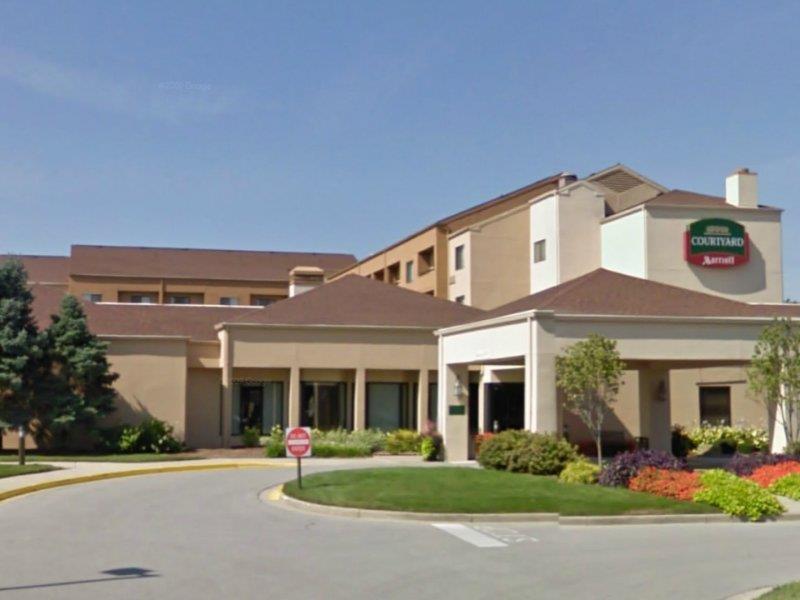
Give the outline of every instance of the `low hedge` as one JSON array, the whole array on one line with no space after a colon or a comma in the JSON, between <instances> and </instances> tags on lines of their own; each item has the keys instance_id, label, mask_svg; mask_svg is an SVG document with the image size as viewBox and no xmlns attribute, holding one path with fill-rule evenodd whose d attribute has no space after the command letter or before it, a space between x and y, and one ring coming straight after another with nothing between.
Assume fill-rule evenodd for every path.
<instances>
[{"instance_id":1,"label":"low hedge","mask_svg":"<svg viewBox=\"0 0 800 600\"><path fill-rule=\"evenodd\" d=\"M403 454L410 453L419 454L422 442L422 435L415 431L407 429L398 429L387 434L385 440L385 450L391 454Z\"/></svg>"},{"instance_id":2,"label":"low hedge","mask_svg":"<svg viewBox=\"0 0 800 600\"><path fill-rule=\"evenodd\" d=\"M577 449L567 441L559 438L552 434L537 433L517 430L507 430L484 440L478 458L479 463L486 468L539 475L558 475L568 463L578 459Z\"/></svg>"},{"instance_id":3,"label":"low hedge","mask_svg":"<svg viewBox=\"0 0 800 600\"><path fill-rule=\"evenodd\" d=\"M704 502L718 508L727 514L752 521L756 521L780 515L785 510L772 493L752 481L738 477L731 473L718 468L700 474L701 489L695 493L694 500L698 502Z\"/></svg>"}]
</instances>

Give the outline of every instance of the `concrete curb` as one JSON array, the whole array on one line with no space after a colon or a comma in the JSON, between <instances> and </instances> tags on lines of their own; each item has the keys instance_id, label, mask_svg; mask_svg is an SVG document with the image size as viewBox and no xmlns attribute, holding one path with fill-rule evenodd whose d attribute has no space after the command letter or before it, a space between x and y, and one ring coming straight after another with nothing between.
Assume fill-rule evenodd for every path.
<instances>
[{"instance_id":1,"label":"concrete curb","mask_svg":"<svg viewBox=\"0 0 800 600\"><path fill-rule=\"evenodd\" d=\"M774 587L766 587L762 588L751 590L730 596L724 600L754 600L775 589Z\"/></svg>"},{"instance_id":2,"label":"concrete curb","mask_svg":"<svg viewBox=\"0 0 800 600\"><path fill-rule=\"evenodd\" d=\"M366 519L427 522L459 522L464 523L483 522L521 522L554 523L566 526L680 524L703 523L738 523L742 522L725 514L647 515L600 516L560 516L556 513L431 513L362 509L318 504L297 499L283 493L283 485L265 489L259 496L262 501L274 503L300 511L329 516ZM795 514L795 520L800 516Z\"/></svg>"},{"instance_id":3,"label":"concrete curb","mask_svg":"<svg viewBox=\"0 0 800 600\"><path fill-rule=\"evenodd\" d=\"M273 468L281 468L281 465L238 463L224 463L222 464L174 466L170 467L157 467L108 472L49 481L17 488L0 493L0 502L16 497L49 489L97 481L142 475L183 472L234 469Z\"/></svg>"}]
</instances>

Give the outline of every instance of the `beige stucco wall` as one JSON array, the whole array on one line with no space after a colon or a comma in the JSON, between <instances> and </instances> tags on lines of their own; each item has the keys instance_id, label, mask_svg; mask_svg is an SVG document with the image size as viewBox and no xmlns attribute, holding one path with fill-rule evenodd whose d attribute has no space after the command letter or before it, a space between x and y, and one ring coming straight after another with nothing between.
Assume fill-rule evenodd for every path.
<instances>
[{"instance_id":1,"label":"beige stucco wall","mask_svg":"<svg viewBox=\"0 0 800 600\"><path fill-rule=\"evenodd\" d=\"M108 419L108 423L138 423L148 417L153 417L167 422L174 427L176 436L183 439L186 431L187 361L187 340L181 339L126 338L103 338L110 342L108 357L112 370L120 375L114 386L118 392L117 409Z\"/></svg>"},{"instance_id":2,"label":"beige stucco wall","mask_svg":"<svg viewBox=\"0 0 800 600\"><path fill-rule=\"evenodd\" d=\"M474 236L474 232L468 229L451 236L448 240L448 247L447 254L449 258L450 270L448 277L448 285L447 298L452 301L456 301L460 296L464 296L464 305L474 305L472 293L473 289L472 256L472 243ZM455 257L456 249L463 245L463 268L456 270Z\"/></svg>"},{"instance_id":3,"label":"beige stucco wall","mask_svg":"<svg viewBox=\"0 0 800 600\"><path fill-rule=\"evenodd\" d=\"M781 302L783 298L780 211L746 210L733 208L707 209L679 209L664 207L649 207L647 211L646 228L647 255L646 260L647 278L685 288L724 296L741 301L768 302ZM698 219L717 217L730 219L743 224L750 238L750 259L747 264L729 268L706 268L689 264L684 260L683 237L688 225Z\"/></svg>"},{"instance_id":4,"label":"beige stucco wall","mask_svg":"<svg viewBox=\"0 0 800 600\"><path fill-rule=\"evenodd\" d=\"M221 441L220 430L221 395L221 369L204 369L192 368L188 370L186 398L186 435L185 440L187 445L194 448L201 448L218 447Z\"/></svg>"},{"instance_id":5,"label":"beige stucco wall","mask_svg":"<svg viewBox=\"0 0 800 600\"><path fill-rule=\"evenodd\" d=\"M601 267L601 234L600 223L605 215L604 200L593 186L581 182L569 188L558 192L557 208L558 248L557 254L558 266L558 282L561 283L573 279Z\"/></svg>"}]
</instances>

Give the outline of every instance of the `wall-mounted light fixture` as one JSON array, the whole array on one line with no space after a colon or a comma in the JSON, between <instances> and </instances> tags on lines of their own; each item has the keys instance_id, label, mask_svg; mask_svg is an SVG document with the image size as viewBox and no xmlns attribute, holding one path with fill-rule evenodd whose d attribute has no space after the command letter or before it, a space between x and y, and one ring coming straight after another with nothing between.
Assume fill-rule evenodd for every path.
<instances>
[{"instance_id":1,"label":"wall-mounted light fixture","mask_svg":"<svg viewBox=\"0 0 800 600\"><path fill-rule=\"evenodd\" d=\"M454 396L459 397L463 396L464 394L464 389L460 379L456 378L453 387L453 392Z\"/></svg>"}]
</instances>

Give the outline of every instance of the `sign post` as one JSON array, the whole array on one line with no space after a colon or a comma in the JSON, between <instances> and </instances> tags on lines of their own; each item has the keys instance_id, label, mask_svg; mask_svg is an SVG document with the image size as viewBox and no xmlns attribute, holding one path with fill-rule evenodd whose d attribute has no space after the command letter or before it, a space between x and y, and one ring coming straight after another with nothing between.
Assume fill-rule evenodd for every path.
<instances>
[{"instance_id":1,"label":"sign post","mask_svg":"<svg viewBox=\"0 0 800 600\"><path fill-rule=\"evenodd\" d=\"M298 487L302 490L301 458L312 456L311 429L308 427L295 427L288 430L285 435L285 445L287 456L294 456L297 460L297 471Z\"/></svg>"}]
</instances>

